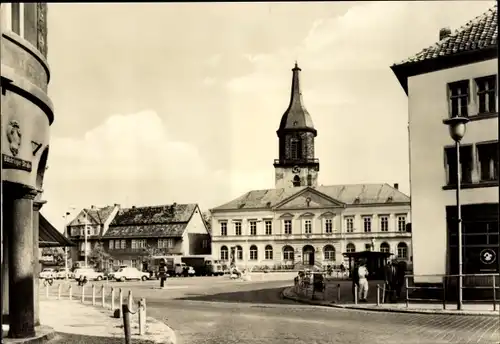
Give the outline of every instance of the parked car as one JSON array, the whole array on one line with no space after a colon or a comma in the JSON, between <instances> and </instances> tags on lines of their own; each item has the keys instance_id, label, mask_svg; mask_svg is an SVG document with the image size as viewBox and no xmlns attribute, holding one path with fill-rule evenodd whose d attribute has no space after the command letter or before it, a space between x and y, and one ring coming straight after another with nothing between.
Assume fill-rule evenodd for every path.
<instances>
[{"instance_id":1,"label":"parked car","mask_svg":"<svg viewBox=\"0 0 500 344\"><path fill-rule=\"evenodd\" d=\"M142 281L148 280L150 276L149 272L143 272L134 267L123 267L113 274L114 279L122 282L128 280L144 280Z\"/></svg>"},{"instance_id":2,"label":"parked car","mask_svg":"<svg viewBox=\"0 0 500 344\"><path fill-rule=\"evenodd\" d=\"M55 278L58 279L66 279L66 276L69 280L69 278L73 278L73 274L71 271L64 269L58 269L55 274Z\"/></svg>"},{"instance_id":3,"label":"parked car","mask_svg":"<svg viewBox=\"0 0 500 344\"><path fill-rule=\"evenodd\" d=\"M87 277L87 280L95 280L100 281L104 279L104 275L102 272L98 272L96 271L92 268L77 268L74 272L73 274L73 278L78 280L79 278L83 276Z\"/></svg>"},{"instance_id":4,"label":"parked car","mask_svg":"<svg viewBox=\"0 0 500 344\"><path fill-rule=\"evenodd\" d=\"M39 276L40 279L50 279L48 278L54 279L56 275L56 274L53 268L44 268L41 272Z\"/></svg>"}]
</instances>

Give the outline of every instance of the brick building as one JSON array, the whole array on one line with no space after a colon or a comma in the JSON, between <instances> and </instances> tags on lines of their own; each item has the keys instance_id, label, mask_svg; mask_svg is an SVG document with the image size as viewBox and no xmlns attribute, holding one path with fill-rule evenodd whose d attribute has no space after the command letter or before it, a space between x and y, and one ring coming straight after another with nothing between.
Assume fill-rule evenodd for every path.
<instances>
[{"instance_id":1,"label":"brick building","mask_svg":"<svg viewBox=\"0 0 500 344\"><path fill-rule=\"evenodd\" d=\"M211 254L210 235L200 210L197 204L177 204L168 205L120 209L111 222L108 229L101 239L105 250L113 257L112 265L127 265L134 266L140 269L147 269L143 262L148 256L157 255L171 255L194 256Z\"/></svg>"},{"instance_id":2,"label":"brick building","mask_svg":"<svg viewBox=\"0 0 500 344\"><path fill-rule=\"evenodd\" d=\"M315 157L314 146L317 133L309 113L305 108L300 87L300 69L296 64L293 70L290 105L282 117L277 133L279 140L279 159L274 160L275 176L275 189L251 191L234 200L211 210L212 220L212 250L215 259L230 260L230 252L234 252L237 265L251 266L304 265L337 265L343 260L342 253L356 251L373 250L390 252L402 260L411 261L411 234L408 230L409 224L410 198L398 190L398 185L376 184L318 186L319 159Z\"/></svg>"}]
</instances>

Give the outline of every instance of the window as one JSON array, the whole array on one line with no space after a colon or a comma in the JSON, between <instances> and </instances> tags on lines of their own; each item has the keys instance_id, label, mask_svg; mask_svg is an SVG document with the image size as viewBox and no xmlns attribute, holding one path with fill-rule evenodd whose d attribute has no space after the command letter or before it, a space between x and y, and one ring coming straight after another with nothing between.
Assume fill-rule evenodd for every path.
<instances>
[{"instance_id":1,"label":"window","mask_svg":"<svg viewBox=\"0 0 500 344\"><path fill-rule=\"evenodd\" d=\"M472 183L472 168L473 164L472 153L472 146L466 146L462 145L460 148L460 156L461 178L461 184L466 183ZM446 147L445 150L446 161L447 181L447 185L457 185L457 156L455 147Z\"/></svg>"},{"instance_id":2,"label":"window","mask_svg":"<svg viewBox=\"0 0 500 344\"><path fill-rule=\"evenodd\" d=\"M229 252L227 246L222 246L220 250L220 259L224 261L230 260L229 259Z\"/></svg>"},{"instance_id":3,"label":"window","mask_svg":"<svg viewBox=\"0 0 500 344\"><path fill-rule=\"evenodd\" d=\"M480 181L498 181L499 179L498 166L499 168L498 151L498 142L493 143L483 144L478 144L477 147L478 156L480 173Z\"/></svg>"},{"instance_id":4,"label":"window","mask_svg":"<svg viewBox=\"0 0 500 344\"><path fill-rule=\"evenodd\" d=\"M407 244L402 242L398 244L397 249L397 257L401 259L407 259L408 255L408 249Z\"/></svg>"},{"instance_id":5,"label":"window","mask_svg":"<svg viewBox=\"0 0 500 344\"><path fill-rule=\"evenodd\" d=\"M251 221L250 224L250 235L255 236L257 235L257 222L255 221Z\"/></svg>"},{"instance_id":6,"label":"window","mask_svg":"<svg viewBox=\"0 0 500 344\"><path fill-rule=\"evenodd\" d=\"M121 240L121 249L126 249L126 240Z\"/></svg>"},{"instance_id":7,"label":"window","mask_svg":"<svg viewBox=\"0 0 500 344\"><path fill-rule=\"evenodd\" d=\"M272 221L265 221L265 231L266 235L272 235Z\"/></svg>"},{"instance_id":8,"label":"window","mask_svg":"<svg viewBox=\"0 0 500 344\"><path fill-rule=\"evenodd\" d=\"M131 248L134 249L138 249L147 247L146 246L146 240L142 239L138 240L132 240L131 244Z\"/></svg>"},{"instance_id":9,"label":"window","mask_svg":"<svg viewBox=\"0 0 500 344\"><path fill-rule=\"evenodd\" d=\"M380 230L383 232L388 232L389 228L389 221L388 216L380 216Z\"/></svg>"},{"instance_id":10,"label":"window","mask_svg":"<svg viewBox=\"0 0 500 344\"><path fill-rule=\"evenodd\" d=\"M273 258L273 249L271 245L267 245L265 248L265 259L268 260L272 260Z\"/></svg>"},{"instance_id":11,"label":"window","mask_svg":"<svg viewBox=\"0 0 500 344\"><path fill-rule=\"evenodd\" d=\"M220 225L221 236L227 236L227 222L221 222Z\"/></svg>"},{"instance_id":12,"label":"window","mask_svg":"<svg viewBox=\"0 0 500 344\"><path fill-rule=\"evenodd\" d=\"M289 246L285 246L283 249L283 260L288 261L293 261L294 259L294 250L293 248Z\"/></svg>"},{"instance_id":13,"label":"window","mask_svg":"<svg viewBox=\"0 0 500 344\"><path fill-rule=\"evenodd\" d=\"M258 251L256 246L254 245L253 244L250 248L250 260L257 260L258 258Z\"/></svg>"},{"instance_id":14,"label":"window","mask_svg":"<svg viewBox=\"0 0 500 344\"><path fill-rule=\"evenodd\" d=\"M239 260L243 260L243 250L241 246L236 246L236 259Z\"/></svg>"},{"instance_id":15,"label":"window","mask_svg":"<svg viewBox=\"0 0 500 344\"><path fill-rule=\"evenodd\" d=\"M23 34L22 30L24 25L23 24L24 20L23 19L22 21L24 12L23 9L23 4L19 3L12 3L11 6L11 15L12 31L19 35Z\"/></svg>"},{"instance_id":16,"label":"window","mask_svg":"<svg viewBox=\"0 0 500 344\"><path fill-rule=\"evenodd\" d=\"M352 233L354 230L354 218L352 217L347 217L349 218L345 218L346 224L346 232L348 233Z\"/></svg>"},{"instance_id":17,"label":"window","mask_svg":"<svg viewBox=\"0 0 500 344\"><path fill-rule=\"evenodd\" d=\"M202 242L202 248L208 248L208 241L207 239L203 239Z\"/></svg>"},{"instance_id":18,"label":"window","mask_svg":"<svg viewBox=\"0 0 500 344\"><path fill-rule=\"evenodd\" d=\"M137 260L133 259L132 261L131 259L131 267L136 267L137 265Z\"/></svg>"},{"instance_id":19,"label":"window","mask_svg":"<svg viewBox=\"0 0 500 344\"><path fill-rule=\"evenodd\" d=\"M450 113L450 117L454 117L461 116L468 117L469 89L469 80L464 80L448 84L449 91Z\"/></svg>"},{"instance_id":20,"label":"window","mask_svg":"<svg viewBox=\"0 0 500 344\"><path fill-rule=\"evenodd\" d=\"M335 248L331 245L326 245L323 250L324 252L324 260L331 261L335 261Z\"/></svg>"},{"instance_id":21,"label":"window","mask_svg":"<svg viewBox=\"0 0 500 344\"><path fill-rule=\"evenodd\" d=\"M310 220L305 220L304 223L304 230L305 234L311 234L312 232L312 221Z\"/></svg>"},{"instance_id":22,"label":"window","mask_svg":"<svg viewBox=\"0 0 500 344\"><path fill-rule=\"evenodd\" d=\"M332 219L325 219L325 233L329 234L333 232L333 230Z\"/></svg>"},{"instance_id":23,"label":"window","mask_svg":"<svg viewBox=\"0 0 500 344\"><path fill-rule=\"evenodd\" d=\"M371 217L365 216L367 217L363 217L363 224L364 232L371 232Z\"/></svg>"},{"instance_id":24,"label":"window","mask_svg":"<svg viewBox=\"0 0 500 344\"><path fill-rule=\"evenodd\" d=\"M241 222L235 222L234 225L235 235L237 236L241 236L242 234L242 226Z\"/></svg>"},{"instance_id":25,"label":"window","mask_svg":"<svg viewBox=\"0 0 500 344\"><path fill-rule=\"evenodd\" d=\"M365 251L371 251L372 247L372 245L370 244L365 244Z\"/></svg>"},{"instance_id":26,"label":"window","mask_svg":"<svg viewBox=\"0 0 500 344\"><path fill-rule=\"evenodd\" d=\"M292 138L290 141L290 158L293 160L301 159L302 157L301 147L300 140L296 138Z\"/></svg>"},{"instance_id":27,"label":"window","mask_svg":"<svg viewBox=\"0 0 500 344\"><path fill-rule=\"evenodd\" d=\"M115 241L111 240L109 242L109 249L114 249L114 242Z\"/></svg>"},{"instance_id":28,"label":"window","mask_svg":"<svg viewBox=\"0 0 500 344\"><path fill-rule=\"evenodd\" d=\"M351 253L356 251L355 246L353 243L348 243L346 246L346 251L347 253Z\"/></svg>"},{"instance_id":29,"label":"window","mask_svg":"<svg viewBox=\"0 0 500 344\"><path fill-rule=\"evenodd\" d=\"M298 187L302 185L301 184L300 177L297 175L296 174L293 180L293 185L294 187Z\"/></svg>"},{"instance_id":30,"label":"window","mask_svg":"<svg viewBox=\"0 0 500 344\"><path fill-rule=\"evenodd\" d=\"M175 244L174 239L170 238L168 239L158 239L158 248L173 248Z\"/></svg>"},{"instance_id":31,"label":"window","mask_svg":"<svg viewBox=\"0 0 500 344\"><path fill-rule=\"evenodd\" d=\"M478 110L478 114L492 113L496 113L496 96L497 76L495 75L485 77L476 79L477 93Z\"/></svg>"},{"instance_id":32,"label":"window","mask_svg":"<svg viewBox=\"0 0 500 344\"><path fill-rule=\"evenodd\" d=\"M380 251L386 253L390 253L390 247L388 243L384 242L382 243L381 243L380 247Z\"/></svg>"},{"instance_id":33,"label":"window","mask_svg":"<svg viewBox=\"0 0 500 344\"><path fill-rule=\"evenodd\" d=\"M406 216L404 215L399 215L397 218L397 223L398 231L401 232L406 232Z\"/></svg>"},{"instance_id":34,"label":"window","mask_svg":"<svg viewBox=\"0 0 500 344\"><path fill-rule=\"evenodd\" d=\"M288 235L292 234L292 221L290 220L284 220L284 233Z\"/></svg>"}]
</instances>

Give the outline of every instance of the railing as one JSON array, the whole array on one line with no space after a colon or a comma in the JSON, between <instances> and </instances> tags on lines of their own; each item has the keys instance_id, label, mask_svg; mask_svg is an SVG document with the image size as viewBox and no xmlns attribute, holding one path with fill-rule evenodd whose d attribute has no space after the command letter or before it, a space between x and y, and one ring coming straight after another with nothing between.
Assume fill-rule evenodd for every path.
<instances>
[{"instance_id":1,"label":"railing","mask_svg":"<svg viewBox=\"0 0 500 344\"><path fill-rule=\"evenodd\" d=\"M274 164L288 164L307 163L319 163L319 159L317 158L303 158L299 159L274 159Z\"/></svg>"},{"instance_id":2,"label":"railing","mask_svg":"<svg viewBox=\"0 0 500 344\"><path fill-rule=\"evenodd\" d=\"M452 297L455 295L449 293L450 289L458 292L458 284L457 282L460 275L405 275L405 299L406 307L409 307L410 301L417 301L438 302L442 303L443 309L446 309L447 301L456 300ZM467 302L492 302L494 311L496 311L498 302L497 295L497 290L500 289L500 284L497 280L500 278L500 274L462 274L461 276L464 282L461 288L462 290L479 291L492 291L492 298L474 299L464 299L460 301ZM437 279L441 279L441 283L432 283L432 285L421 286L417 286L412 282L410 286L410 280L416 277L427 277ZM411 290L418 291L425 291L434 296L441 296L439 297L410 297ZM460 307L457 303L457 309ZM478 279L481 283L478 284Z\"/></svg>"}]
</instances>

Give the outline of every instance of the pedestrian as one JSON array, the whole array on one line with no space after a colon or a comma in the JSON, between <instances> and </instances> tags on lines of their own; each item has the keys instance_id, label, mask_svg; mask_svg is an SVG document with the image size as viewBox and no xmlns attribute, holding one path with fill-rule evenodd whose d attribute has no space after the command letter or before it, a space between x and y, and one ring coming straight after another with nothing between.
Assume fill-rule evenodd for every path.
<instances>
[{"instance_id":1,"label":"pedestrian","mask_svg":"<svg viewBox=\"0 0 500 344\"><path fill-rule=\"evenodd\" d=\"M358 291L359 289L359 281L358 268L358 264L359 263L355 262L351 271L352 285L352 289L353 299L357 298L356 297L356 287Z\"/></svg>"},{"instance_id":2,"label":"pedestrian","mask_svg":"<svg viewBox=\"0 0 500 344\"><path fill-rule=\"evenodd\" d=\"M403 286L405 285L405 276L407 268L407 264L405 261L401 260L402 261L392 263L396 265L396 279L395 277L396 283L396 295L397 299L400 299Z\"/></svg>"},{"instance_id":3,"label":"pedestrian","mask_svg":"<svg viewBox=\"0 0 500 344\"><path fill-rule=\"evenodd\" d=\"M389 259L384 269L385 291L384 295L384 299L388 302L394 302L395 298L394 299L396 286L395 287L396 275L396 268Z\"/></svg>"},{"instance_id":4,"label":"pedestrian","mask_svg":"<svg viewBox=\"0 0 500 344\"><path fill-rule=\"evenodd\" d=\"M359 286L359 301L362 302L367 302L367 298L369 286L368 284L367 277L369 273L366 267L366 262L362 261L358 269L357 273L359 280L358 284Z\"/></svg>"}]
</instances>

